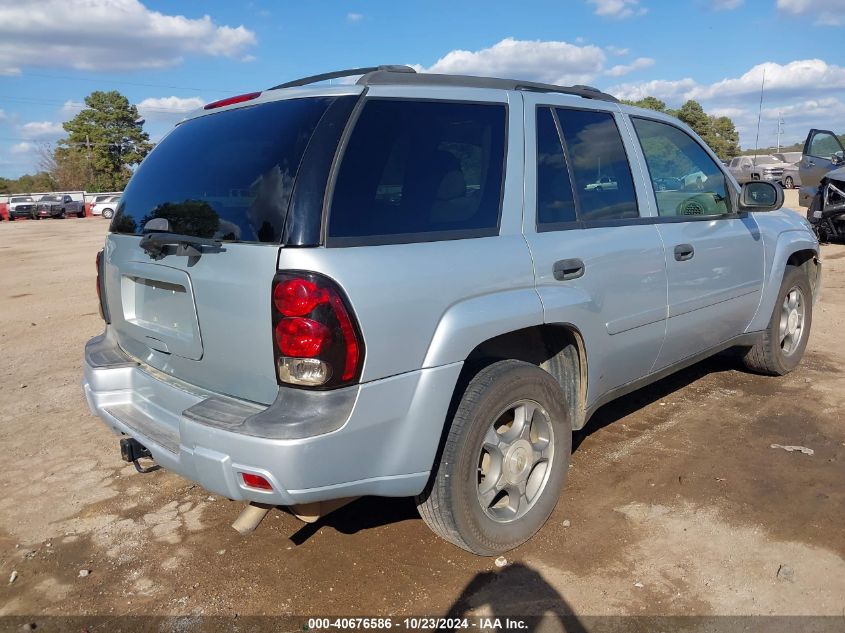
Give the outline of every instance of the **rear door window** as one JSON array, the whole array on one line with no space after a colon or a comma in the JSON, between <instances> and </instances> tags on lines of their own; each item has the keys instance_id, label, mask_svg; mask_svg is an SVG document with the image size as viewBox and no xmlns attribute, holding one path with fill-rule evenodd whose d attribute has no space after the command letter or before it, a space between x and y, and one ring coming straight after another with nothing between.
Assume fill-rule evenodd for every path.
<instances>
[{"instance_id":1,"label":"rear door window","mask_svg":"<svg viewBox=\"0 0 845 633\"><path fill-rule=\"evenodd\" d=\"M141 234L146 223L153 218L166 218L171 232L206 238L237 241L280 243L298 168L309 141L322 116L333 102L358 97L344 96L281 100L202 116L182 123L163 139L137 170L122 196L110 228L117 233Z\"/></svg>"},{"instance_id":2,"label":"rear door window","mask_svg":"<svg viewBox=\"0 0 845 633\"><path fill-rule=\"evenodd\" d=\"M504 170L507 113L505 105L434 101L416 101L374 98L367 101L350 137L337 174L329 213L327 245L381 244L490 236L498 233Z\"/></svg>"},{"instance_id":3,"label":"rear door window","mask_svg":"<svg viewBox=\"0 0 845 633\"><path fill-rule=\"evenodd\" d=\"M638 207L633 180L624 145L613 115L607 112L559 108L556 111L566 145L579 205L580 219L585 222L627 219L639 217Z\"/></svg>"}]
</instances>

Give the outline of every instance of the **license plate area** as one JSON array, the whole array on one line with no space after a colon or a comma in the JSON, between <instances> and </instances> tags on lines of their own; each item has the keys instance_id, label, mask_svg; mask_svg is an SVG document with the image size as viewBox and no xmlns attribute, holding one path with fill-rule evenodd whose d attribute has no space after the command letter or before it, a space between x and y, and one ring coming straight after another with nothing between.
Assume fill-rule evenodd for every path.
<instances>
[{"instance_id":1,"label":"license plate area","mask_svg":"<svg viewBox=\"0 0 845 633\"><path fill-rule=\"evenodd\" d=\"M137 341L156 351L172 354L193 360L202 359L203 350L195 303L189 276L186 272L165 266L135 263L122 267L120 280L123 328L124 332Z\"/></svg>"}]
</instances>

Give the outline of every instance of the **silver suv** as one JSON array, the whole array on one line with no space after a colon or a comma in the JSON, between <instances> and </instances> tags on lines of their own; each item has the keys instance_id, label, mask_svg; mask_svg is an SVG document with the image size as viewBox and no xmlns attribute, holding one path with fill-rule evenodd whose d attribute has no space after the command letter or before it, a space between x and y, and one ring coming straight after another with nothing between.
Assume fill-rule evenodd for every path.
<instances>
[{"instance_id":1,"label":"silver suv","mask_svg":"<svg viewBox=\"0 0 845 633\"><path fill-rule=\"evenodd\" d=\"M140 468L145 456L227 498L309 514L317 504L364 495L415 496L424 521L440 536L472 552L490 556L517 546L538 531L554 509L568 473L572 435L605 403L721 350L738 347L748 368L771 375L786 374L800 363L808 338L820 277L819 245L803 217L781 210L782 190L764 181L739 187L704 143L675 118L623 105L595 89L488 78L418 74L406 67L379 67L318 76L210 104L175 127L138 168L119 203L96 268L105 332L85 346L84 388L91 410L120 436L124 457ZM363 73L355 85L312 85L318 80Z\"/></svg>"}]
</instances>

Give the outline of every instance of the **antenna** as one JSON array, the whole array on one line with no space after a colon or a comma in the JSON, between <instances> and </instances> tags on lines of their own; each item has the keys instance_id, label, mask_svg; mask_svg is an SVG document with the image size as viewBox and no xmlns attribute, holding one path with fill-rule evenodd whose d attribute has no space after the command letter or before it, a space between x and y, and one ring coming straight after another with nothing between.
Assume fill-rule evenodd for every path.
<instances>
[{"instance_id":1,"label":"antenna","mask_svg":"<svg viewBox=\"0 0 845 633\"><path fill-rule=\"evenodd\" d=\"M759 147L759 137L760 127L762 112L763 96L765 83L765 75L766 69L764 65L761 87L760 98L757 127L755 143L754 160L755 166Z\"/></svg>"}]
</instances>

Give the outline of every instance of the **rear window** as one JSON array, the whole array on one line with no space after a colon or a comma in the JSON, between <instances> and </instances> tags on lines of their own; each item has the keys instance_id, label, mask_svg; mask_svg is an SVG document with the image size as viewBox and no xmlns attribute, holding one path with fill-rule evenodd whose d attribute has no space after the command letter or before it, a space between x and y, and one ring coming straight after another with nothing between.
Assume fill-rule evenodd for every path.
<instances>
[{"instance_id":1,"label":"rear window","mask_svg":"<svg viewBox=\"0 0 845 633\"><path fill-rule=\"evenodd\" d=\"M382 244L489 236L498 233L505 154L506 106L497 104L372 99L366 102L347 145L336 179L330 210L327 243L331 245Z\"/></svg>"},{"instance_id":2,"label":"rear window","mask_svg":"<svg viewBox=\"0 0 845 633\"><path fill-rule=\"evenodd\" d=\"M167 218L172 233L223 240L280 243L297 171L308 143L324 112L335 99L322 97L285 100L211 114L184 122L167 135L140 166L123 193L111 225L113 233L140 234L148 221L154 218Z\"/></svg>"}]
</instances>

